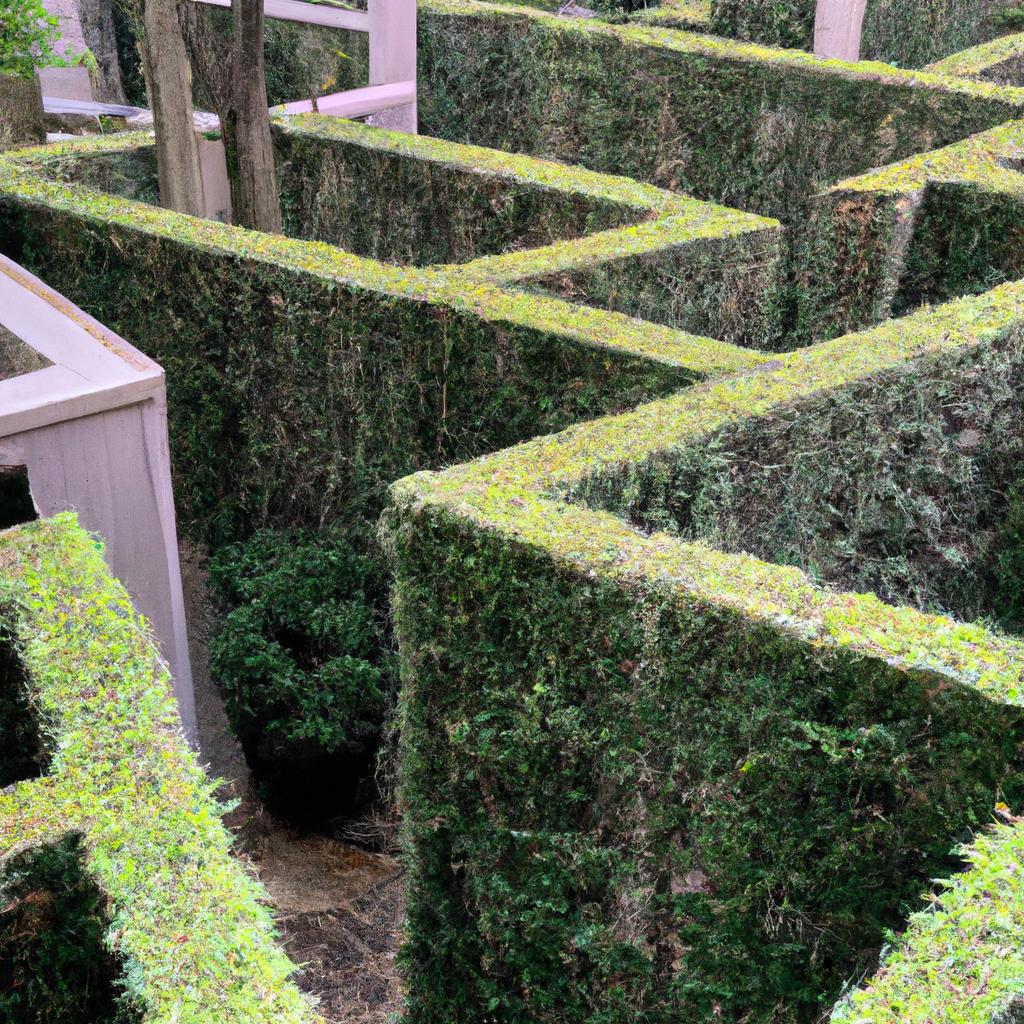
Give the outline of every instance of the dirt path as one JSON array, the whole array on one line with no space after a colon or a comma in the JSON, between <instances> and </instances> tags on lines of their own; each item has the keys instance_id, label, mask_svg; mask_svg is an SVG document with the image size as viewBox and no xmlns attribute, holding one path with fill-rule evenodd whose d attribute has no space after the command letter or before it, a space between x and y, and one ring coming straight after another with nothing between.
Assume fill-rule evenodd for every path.
<instances>
[{"instance_id":1,"label":"dirt path","mask_svg":"<svg viewBox=\"0 0 1024 1024\"><path fill-rule=\"evenodd\" d=\"M396 1017L401 1005L399 980L394 963L402 917L402 875L398 863L390 856L368 852L336 838L298 833L272 818L259 802L244 756L230 729L222 700L208 673L207 642L214 620L206 592L203 553L183 542L181 557L201 748L212 775L225 780L221 796L240 803L226 821L238 836L237 854L252 867L270 893L286 949L300 969L296 979L301 988L321 998L320 1010L331 1024L385 1024Z\"/></svg>"}]
</instances>

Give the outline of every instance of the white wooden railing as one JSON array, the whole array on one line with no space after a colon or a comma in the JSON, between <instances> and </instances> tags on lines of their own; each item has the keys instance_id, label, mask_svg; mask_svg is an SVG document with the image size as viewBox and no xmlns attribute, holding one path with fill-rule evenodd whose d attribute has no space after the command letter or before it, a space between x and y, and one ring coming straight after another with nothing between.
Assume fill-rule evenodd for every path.
<instances>
[{"instance_id":1,"label":"white wooden railing","mask_svg":"<svg viewBox=\"0 0 1024 1024\"><path fill-rule=\"evenodd\" d=\"M369 86L324 96L293 101L273 109L286 113L318 112L322 114L350 118L368 116L373 124L414 134L417 130L417 49L416 34L417 0L368 0L367 11L351 10L297 0L264 0L265 17L348 31L364 32L369 35ZM229 9L232 0L195 0L195 1Z\"/></svg>"}]
</instances>

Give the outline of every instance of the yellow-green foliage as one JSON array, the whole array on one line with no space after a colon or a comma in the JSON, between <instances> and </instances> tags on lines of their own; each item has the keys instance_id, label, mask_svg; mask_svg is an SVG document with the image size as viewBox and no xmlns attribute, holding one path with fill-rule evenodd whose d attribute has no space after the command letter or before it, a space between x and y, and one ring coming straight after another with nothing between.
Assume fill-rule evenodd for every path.
<instances>
[{"instance_id":1,"label":"yellow-green foliage","mask_svg":"<svg viewBox=\"0 0 1024 1024\"><path fill-rule=\"evenodd\" d=\"M873 192L889 194L903 194L921 190L930 182L959 183L968 184L987 191L1016 196L1024 195L1024 174L1013 168L1024 149L1024 121L1013 121L939 150L931 151L868 173L842 181L832 187L831 192Z\"/></svg>"},{"instance_id":2,"label":"yellow-green foliage","mask_svg":"<svg viewBox=\"0 0 1024 1024\"><path fill-rule=\"evenodd\" d=\"M127 152L153 144L150 133L132 133L12 152L0 157L0 200L65 211L93 224L113 224L202 250L275 264L387 295L410 298L473 313L483 319L555 331L584 344L687 368L700 375L756 364L760 356L727 343L542 296L528 295L489 283L490 274L477 274L479 264L426 268L401 267L358 256L325 243L272 236L213 221L191 218L141 203L50 180L45 170L51 161ZM336 119L307 116L288 121L289 130L347 139L465 168L469 172L486 171L547 189L567 189L665 216L631 231L602 233L584 244L580 261L584 266L603 256L609 260L717 238L741 238L752 230L778 230L778 222L675 195L655 187L548 162L420 137L414 139ZM529 275L552 257L543 248L502 257L503 271L495 281ZM564 247L556 247L556 262L565 267Z\"/></svg>"},{"instance_id":3,"label":"yellow-green foliage","mask_svg":"<svg viewBox=\"0 0 1024 1024\"><path fill-rule=\"evenodd\" d=\"M921 874L923 845L933 872L962 829L984 823L1000 789L988 782L965 803L947 786L961 774L906 783L910 797L875 841L867 840L857 784L834 796L805 758L860 772L860 736L888 736L919 714L933 724L946 698L975 709L954 713L936 740L958 746L975 714L1007 717L995 733L1019 762L1018 714L1024 703L1024 642L984 627L816 584L801 570L639 529L621 517L584 504L580 494L707 447L724 427L826 411L851 385L884 387L888 376L997 344L1024 325L1024 284L1013 284L804 350L620 415L583 424L443 472L418 474L394 485L387 521L397 574L397 617L403 667L403 781L412 861L409 957L414 1021L471 1020L489 1006L547 1021L710 1019L719 1000L724 1018L786 1022L816 1019L850 974L868 967L867 952L928 877ZM897 709L890 694L872 711L805 710L814 693L870 691L882 675L894 680L893 693L922 695L917 711ZM770 749L760 722L796 718L798 761L814 778L785 772L782 749ZM835 875L812 882L822 858L836 855ZM917 759L909 748L886 761L886 771ZM438 948L455 968L443 975L433 967ZM778 799L781 818L766 820L763 802ZM926 806L941 818L924 827L917 814ZM675 701L686 702L690 715L671 720ZM966 991L947 1000L966 1013ZM835 724L840 746L820 740ZM882 849L890 874L869 859ZM928 839L907 839L920 827L933 828ZM825 953L834 936L842 952Z\"/></svg>"},{"instance_id":4,"label":"yellow-green foliage","mask_svg":"<svg viewBox=\"0 0 1024 1024\"><path fill-rule=\"evenodd\" d=\"M1024 911L1022 867L1024 863L1024 823L1016 818L1012 825L1001 823L962 851L970 867L944 884L944 891L932 897L928 909L913 916L906 935L883 961L882 967L866 987L839 1003L832 1015L832 1024L904 1024L911 1021L932 1024L979 1024L1017 1020L1024 997Z\"/></svg>"},{"instance_id":5,"label":"yellow-green foliage","mask_svg":"<svg viewBox=\"0 0 1024 1024\"><path fill-rule=\"evenodd\" d=\"M695 446L722 426L773 412L924 355L982 344L1024 321L1024 281L883 324L875 329L801 350L753 370L693 388L625 414L587 423L441 473L417 474L391 488L398 505L440 504L484 529L495 530L596 574L623 580L645 576L691 593L700 600L731 607L755 618L773 622L815 644L843 647L902 666L924 668L985 691L997 700L1023 704L1024 643L939 616L884 605L871 595L838 594L814 585L800 570L767 564L746 556L725 554L659 534L643 536L615 517L558 498L588 477L611 472L623 464L636 464L674 446Z\"/></svg>"},{"instance_id":6,"label":"yellow-green foliage","mask_svg":"<svg viewBox=\"0 0 1024 1024\"><path fill-rule=\"evenodd\" d=\"M1000 37L972 48L952 55L929 66L926 70L941 74L1000 81L1003 66L1017 62L1024 58L1024 33L1017 33ZM1012 79L1007 84L1020 84Z\"/></svg>"},{"instance_id":7,"label":"yellow-green foliage","mask_svg":"<svg viewBox=\"0 0 1024 1024\"><path fill-rule=\"evenodd\" d=\"M0 847L8 857L71 835L81 836L85 871L109 902L111 949L124 961L127 992L141 1006L146 1024L312 1024L320 1018L288 978L294 969L277 943L262 888L230 854L232 838L222 824L213 786L182 736L166 668L143 621L105 565L99 543L79 528L73 513L0 533L0 605L15 635L50 762L46 775L0 794Z\"/></svg>"},{"instance_id":8,"label":"yellow-green foliage","mask_svg":"<svg viewBox=\"0 0 1024 1024\"><path fill-rule=\"evenodd\" d=\"M440 13L472 15L487 12L496 18L522 16L548 23L560 31L570 33L614 36L628 43L656 45L680 53L722 57L731 60L770 64L786 68L800 68L851 77L871 78L918 87L929 86L954 93L1000 99L1018 107L1024 100L1021 90L989 83L959 80L929 71L906 70L876 61L851 62L820 59L805 51L779 48L668 29L635 25L610 25L596 20L578 19L560 20L549 14L529 7L501 7L476 0L427 0L426 8Z\"/></svg>"}]
</instances>

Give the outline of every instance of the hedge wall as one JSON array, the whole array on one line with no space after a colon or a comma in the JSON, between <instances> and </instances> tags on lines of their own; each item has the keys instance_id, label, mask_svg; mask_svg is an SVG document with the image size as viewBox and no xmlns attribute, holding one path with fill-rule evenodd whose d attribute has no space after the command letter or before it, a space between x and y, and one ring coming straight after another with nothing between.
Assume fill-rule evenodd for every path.
<instances>
[{"instance_id":1,"label":"hedge wall","mask_svg":"<svg viewBox=\"0 0 1024 1024\"><path fill-rule=\"evenodd\" d=\"M515 285L732 342L770 349L781 344L781 286L785 249L781 226L774 220L702 202L633 181L499 151L376 130L334 118L308 117L278 122L276 136L286 233L335 243L353 252L392 262L445 265L443 271L493 283Z\"/></svg>"},{"instance_id":2,"label":"hedge wall","mask_svg":"<svg viewBox=\"0 0 1024 1024\"><path fill-rule=\"evenodd\" d=\"M521 294L459 273L398 267L354 256L322 243L291 240L195 219L50 180L32 165L48 158L50 149L13 156L0 166L0 247L162 363L167 372L177 501L183 524L213 541L230 540L264 523L317 525L338 518L361 526L377 512L387 483L411 470L453 461L559 427L595 411L622 408L709 374L755 365L765 357L721 342L544 297ZM120 152L146 140L131 137L87 143L61 152ZM632 195L676 201L657 190L622 182ZM735 215L762 228L770 221Z\"/></svg>"},{"instance_id":3,"label":"hedge wall","mask_svg":"<svg viewBox=\"0 0 1024 1024\"><path fill-rule=\"evenodd\" d=\"M1024 277L1024 235L1021 228L1024 197L1024 177L1013 168L1024 138L1021 122L1012 122L940 150L923 154L839 183L820 195L804 232L806 266L811 268L799 297L800 336L816 339L881 321L927 303L943 302L960 295L983 292L999 283Z\"/></svg>"},{"instance_id":4,"label":"hedge wall","mask_svg":"<svg viewBox=\"0 0 1024 1024\"><path fill-rule=\"evenodd\" d=\"M997 800L1021 806L1024 644L983 628L815 585L802 571L644 531L579 499L743 424L827 410L851 389L877 409L902 375L950 372L1009 342L1024 321L1023 291L1012 287L780 358L773 365L691 389L624 415L585 424L442 473L419 474L395 485L387 523L397 587L396 615L402 666L402 802L411 869L407 963L411 1021L817 1020L844 985L872 967L889 930L899 926L929 878L956 869L951 845L988 821ZM910 421L896 458L929 454Z\"/></svg>"},{"instance_id":5,"label":"hedge wall","mask_svg":"<svg viewBox=\"0 0 1024 1024\"><path fill-rule=\"evenodd\" d=\"M854 592L871 591L886 601L946 612L966 621L995 614L1001 577L998 564L1001 537L1013 492L1024 480L1024 326L1000 335L988 344L937 355L828 393L827 400L801 405L770 417L730 424L701 436L700 441L614 473L603 471L573 490L573 499L619 514L647 532L657 530L721 550L748 553L772 562L798 566L815 578ZM949 306L889 322L870 334L871 344L897 332L923 336L944 328ZM1008 303L1018 310L1024 302L1024 286L1014 283L958 306L983 322Z\"/></svg>"},{"instance_id":6,"label":"hedge wall","mask_svg":"<svg viewBox=\"0 0 1024 1024\"><path fill-rule=\"evenodd\" d=\"M289 980L293 968L277 944L261 887L230 854L232 838L222 824L212 786L182 736L167 669L123 588L109 574L99 545L70 513L0 533L0 603L24 670L24 685L45 746L45 775L0 791L0 980L0 1016L12 1020L110 1021L150 1024L315 1023L321 1019Z\"/></svg>"},{"instance_id":7,"label":"hedge wall","mask_svg":"<svg viewBox=\"0 0 1024 1024\"><path fill-rule=\"evenodd\" d=\"M1024 86L1024 32L1001 37L990 42L953 55L930 66L929 70L943 74L975 78L1016 87Z\"/></svg>"},{"instance_id":8,"label":"hedge wall","mask_svg":"<svg viewBox=\"0 0 1024 1024\"><path fill-rule=\"evenodd\" d=\"M920 68L938 59L987 41L1014 24L1013 16L1021 17L1020 5L1011 0L869 0L864 18L861 53L863 59L882 61L903 67ZM712 0L711 31L728 37L808 50L813 49L816 0Z\"/></svg>"},{"instance_id":9,"label":"hedge wall","mask_svg":"<svg viewBox=\"0 0 1024 1024\"><path fill-rule=\"evenodd\" d=\"M426 135L555 159L642 180L762 214L795 221L804 215L809 197L823 184L953 141L1021 115L1024 92L984 83L875 66L815 61L811 56L641 25L613 25L593 20L556 18L539 10L460 0L425 0L420 9L420 129ZM318 53L294 55L296 79L321 66ZM351 54L351 33L333 33L337 47ZM353 60L353 80L365 85L365 67ZM285 90L290 99L301 92L297 85Z\"/></svg>"},{"instance_id":10,"label":"hedge wall","mask_svg":"<svg viewBox=\"0 0 1024 1024\"><path fill-rule=\"evenodd\" d=\"M942 892L931 900L926 909L913 917L906 937L885 957L884 966L864 989L853 993L834 1010L832 1024L877 1024L879 1020L941 1021L953 1024L1017 1024L1024 1016L1024 906L1019 876L1024 850L1024 825L1003 807L998 813L1002 823L962 851L972 869L946 882Z\"/></svg>"},{"instance_id":11,"label":"hedge wall","mask_svg":"<svg viewBox=\"0 0 1024 1024\"><path fill-rule=\"evenodd\" d=\"M328 242L354 253L393 263L423 265L465 262L480 257L538 246L636 222L663 206L671 197L649 186L473 147L463 147L422 136L408 137L331 117L310 117L278 123L274 137L286 235Z\"/></svg>"}]
</instances>

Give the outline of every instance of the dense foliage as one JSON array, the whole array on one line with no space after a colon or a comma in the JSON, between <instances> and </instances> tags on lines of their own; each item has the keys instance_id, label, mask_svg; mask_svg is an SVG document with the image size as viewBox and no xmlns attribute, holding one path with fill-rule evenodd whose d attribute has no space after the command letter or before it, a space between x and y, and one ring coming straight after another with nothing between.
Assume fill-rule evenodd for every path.
<instances>
[{"instance_id":1,"label":"dense foliage","mask_svg":"<svg viewBox=\"0 0 1024 1024\"><path fill-rule=\"evenodd\" d=\"M56 56L55 46L60 36L58 16L49 13L41 0L6 0L0 20L0 74L11 74L21 76L32 76L36 67L52 62Z\"/></svg>"},{"instance_id":2,"label":"dense foliage","mask_svg":"<svg viewBox=\"0 0 1024 1024\"><path fill-rule=\"evenodd\" d=\"M711 30L726 36L786 47L805 49L812 45L815 16L815 0L713 0Z\"/></svg>"},{"instance_id":3,"label":"dense foliage","mask_svg":"<svg viewBox=\"0 0 1024 1024\"><path fill-rule=\"evenodd\" d=\"M210 648L211 668L225 692L228 714L254 766L266 778L270 799L294 818L311 799L318 771L327 773L336 813L358 806L372 770L393 680L382 611L384 583L379 563L355 550L340 534L330 531L281 531L264 528L248 541L230 545L217 552L210 564L211 579L223 600L232 608ZM311 812L322 819L330 816L330 809L312 807Z\"/></svg>"},{"instance_id":4,"label":"dense foliage","mask_svg":"<svg viewBox=\"0 0 1024 1024\"><path fill-rule=\"evenodd\" d=\"M117 982L122 968L105 947L105 907L102 895L80 870L80 841L72 839L25 853L5 865L0 884L0 1020L6 1024L136 1024L141 1018L137 1008L123 995Z\"/></svg>"},{"instance_id":5,"label":"dense foliage","mask_svg":"<svg viewBox=\"0 0 1024 1024\"><path fill-rule=\"evenodd\" d=\"M949 586L950 570L920 533L942 528L967 565L972 554L955 530L984 532L999 510L997 487L1018 451L1024 285L1015 284L783 357L761 374L728 377L624 416L589 423L468 465L395 484L392 529L403 684L401 789L412 861L407 956L411 1020L599 1022L704 1020L783 1023L818 1020L844 987L872 968L888 935L914 907L927 881L958 867L950 849L988 822L998 800L1016 809L1024 799L1024 644L998 633L813 583L802 571L734 552L751 549L764 560L804 532L789 509L818 500L808 538L835 541L834 558L892 580L920 550L919 577ZM678 542L663 532L699 514L724 527L707 545ZM690 451L706 453L713 486L676 471ZM759 435L750 462L730 457L730 431ZM746 517L730 523L716 498L748 493ZM795 561L813 572L819 549L809 546Z\"/></svg>"},{"instance_id":6,"label":"dense foliage","mask_svg":"<svg viewBox=\"0 0 1024 1024\"><path fill-rule=\"evenodd\" d=\"M996 536L995 592L993 603L993 612L1009 628L1024 632L1024 492L1018 487L1009 494L1005 517Z\"/></svg>"},{"instance_id":7,"label":"dense foliage","mask_svg":"<svg viewBox=\"0 0 1024 1024\"><path fill-rule=\"evenodd\" d=\"M1010 6L1006 0L868 0L863 22L861 55L864 60L878 60L904 67L919 68L948 55L983 42L1020 23L1022 8ZM712 0L712 30L723 35L777 46L813 49L816 5L815 0Z\"/></svg>"},{"instance_id":8,"label":"dense foliage","mask_svg":"<svg viewBox=\"0 0 1024 1024\"><path fill-rule=\"evenodd\" d=\"M277 943L265 891L231 853L234 839L223 825L214 786L183 737L167 666L123 587L112 578L97 539L80 528L73 513L0 532L0 599L4 622L16 639L32 710L52 760L44 776L0 790L0 1019L7 1024L126 1024L135 1006L144 1024L313 1024L320 1019L288 978L295 969Z\"/></svg>"}]
</instances>

